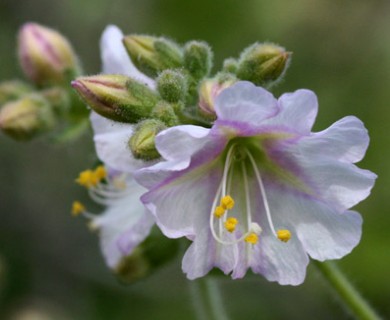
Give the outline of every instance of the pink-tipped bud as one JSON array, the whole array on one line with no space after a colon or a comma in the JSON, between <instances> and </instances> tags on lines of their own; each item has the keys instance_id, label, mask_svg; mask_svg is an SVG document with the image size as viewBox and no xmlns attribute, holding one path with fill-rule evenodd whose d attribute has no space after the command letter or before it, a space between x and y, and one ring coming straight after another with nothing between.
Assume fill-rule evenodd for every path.
<instances>
[{"instance_id":1,"label":"pink-tipped bud","mask_svg":"<svg viewBox=\"0 0 390 320\"><path fill-rule=\"evenodd\" d=\"M225 89L233 85L235 81L232 78L226 81L222 81L217 79L205 79L201 84L199 90L199 101L198 105L200 114L204 117L209 120L215 120L216 116L214 106L215 100L220 93Z\"/></svg>"},{"instance_id":2,"label":"pink-tipped bud","mask_svg":"<svg viewBox=\"0 0 390 320\"><path fill-rule=\"evenodd\" d=\"M20 64L26 76L33 82L38 85L59 84L64 84L69 77L74 77L78 70L78 64L76 56L68 40L56 31L34 23L26 23L20 28L18 39L18 51Z\"/></svg>"}]
</instances>

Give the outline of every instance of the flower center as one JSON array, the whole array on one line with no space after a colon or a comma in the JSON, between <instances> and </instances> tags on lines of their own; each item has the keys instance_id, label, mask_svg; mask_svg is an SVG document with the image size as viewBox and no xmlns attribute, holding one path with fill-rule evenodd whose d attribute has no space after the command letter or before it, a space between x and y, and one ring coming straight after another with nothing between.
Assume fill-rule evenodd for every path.
<instances>
[{"instance_id":1,"label":"flower center","mask_svg":"<svg viewBox=\"0 0 390 320\"><path fill-rule=\"evenodd\" d=\"M223 171L222 179L213 202L210 214L210 229L215 240L220 243L226 245L231 245L244 241L249 244L254 245L258 243L262 229L258 223L253 221L252 212L252 208L248 178L247 165L252 168L255 179L260 191L267 221L270 229L275 237L284 242L288 242L291 238L291 234L289 230L283 229L276 230L274 226L268 201L263 181L259 170L255 160L249 148L232 144L227 153ZM245 197L244 216L246 221L243 221L240 230L240 234L233 240L226 240L226 235L235 233L240 223L236 215L232 211L236 204L231 194L232 189L233 171L237 169L241 171ZM235 165L239 162L239 166Z\"/></svg>"}]
</instances>

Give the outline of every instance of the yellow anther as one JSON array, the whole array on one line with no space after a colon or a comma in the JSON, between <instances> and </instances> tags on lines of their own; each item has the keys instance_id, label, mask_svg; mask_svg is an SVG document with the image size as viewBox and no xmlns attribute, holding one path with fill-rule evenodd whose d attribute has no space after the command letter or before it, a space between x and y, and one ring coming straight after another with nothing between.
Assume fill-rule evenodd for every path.
<instances>
[{"instance_id":1,"label":"yellow anther","mask_svg":"<svg viewBox=\"0 0 390 320\"><path fill-rule=\"evenodd\" d=\"M288 242L291 238L291 232L289 230L285 229L281 230L279 230L277 231L277 235L278 239L282 241L283 242Z\"/></svg>"},{"instance_id":2,"label":"yellow anther","mask_svg":"<svg viewBox=\"0 0 390 320\"><path fill-rule=\"evenodd\" d=\"M94 171L90 170L85 170L80 173L78 179L77 177L76 182L82 186L89 188L98 184L99 180L97 176Z\"/></svg>"},{"instance_id":3,"label":"yellow anther","mask_svg":"<svg viewBox=\"0 0 390 320\"><path fill-rule=\"evenodd\" d=\"M235 203L232 197L228 195L226 196L224 196L221 200L221 206L226 210L231 210L234 206Z\"/></svg>"},{"instance_id":4,"label":"yellow anther","mask_svg":"<svg viewBox=\"0 0 390 320\"><path fill-rule=\"evenodd\" d=\"M237 224L238 224L238 220L237 219L233 217L229 217L224 224L227 231L230 232L234 232Z\"/></svg>"},{"instance_id":5,"label":"yellow anther","mask_svg":"<svg viewBox=\"0 0 390 320\"><path fill-rule=\"evenodd\" d=\"M77 216L84 212L85 212L85 207L82 203L78 201L74 201L72 205L72 207L71 212L73 216Z\"/></svg>"},{"instance_id":6,"label":"yellow anther","mask_svg":"<svg viewBox=\"0 0 390 320\"><path fill-rule=\"evenodd\" d=\"M246 235L245 240L246 242L254 245L255 244L258 242L258 235L255 233L254 232L250 233L247 237Z\"/></svg>"},{"instance_id":7,"label":"yellow anther","mask_svg":"<svg viewBox=\"0 0 390 320\"><path fill-rule=\"evenodd\" d=\"M107 171L103 165L98 166L95 170L94 173L97 179L100 181L107 177Z\"/></svg>"},{"instance_id":8,"label":"yellow anther","mask_svg":"<svg viewBox=\"0 0 390 320\"><path fill-rule=\"evenodd\" d=\"M221 218L225 213L225 209L221 206L217 206L214 212L214 214L217 218Z\"/></svg>"}]
</instances>

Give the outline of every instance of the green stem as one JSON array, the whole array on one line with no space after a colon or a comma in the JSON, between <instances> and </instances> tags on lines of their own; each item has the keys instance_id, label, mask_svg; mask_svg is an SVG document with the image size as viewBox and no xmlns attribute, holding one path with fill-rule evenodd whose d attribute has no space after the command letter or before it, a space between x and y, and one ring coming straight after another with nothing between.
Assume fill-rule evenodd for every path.
<instances>
[{"instance_id":1,"label":"green stem","mask_svg":"<svg viewBox=\"0 0 390 320\"><path fill-rule=\"evenodd\" d=\"M333 289L337 292L341 300L345 305L354 315L356 319L367 320L377 320L381 319L368 303L354 287L344 275L334 262L322 262L314 261L314 263Z\"/></svg>"},{"instance_id":2,"label":"green stem","mask_svg":"<svg viewBox=\"0 0 390 320\"><path fill-rule=\"evenodd\" d=\"M217 284L216 279L210 278L205 277L195 281L191 281L191 292L196 313L197 319L202 320L228 320L225 309L224 309L220 292Z\"/></svg>"}]
</instances>

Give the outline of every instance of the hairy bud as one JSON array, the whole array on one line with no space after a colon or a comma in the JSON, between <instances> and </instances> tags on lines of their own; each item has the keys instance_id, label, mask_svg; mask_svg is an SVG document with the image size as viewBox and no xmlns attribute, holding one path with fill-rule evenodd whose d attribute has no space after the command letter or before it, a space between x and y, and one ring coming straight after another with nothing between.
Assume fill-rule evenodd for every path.
<instances>
[{"instance_id":1,"label":"hairy bud","mask_svg":"<svg viewBox=\"0 0 390 320\"><path fill-rule=\"evenodd\" d=\"M32 138L38 134L52 129L55 123L55 118L48 102L42 97L37 94L31 94L20 99L6 103L0 111L0 129L5 133L15 139L20 140L27 140Z\"/></svg>"},{"instance_id":2,"label":"hairy bud","mask_svg":"<svg viewBox=\"0 0 390 320\"><path fill-rule=\"evenodd\" d=\"M281 80L289 64L291 53L285 51L285 49L279 46L272 44L259 44L257 43L244 50L244 51L241 55L238 66L237 75L239 79L250 81L257 85L270 87L269 86L276 83Z\"/></svg>"},{"instance_id":3,"label":"hairy bud","mask_svg":"<svg viewBox=\"0 0 390 320\"><path fill-rule=\"evenodd\" d=\"M31 93L33 90L30 85L18 80L13 80L11 81L7 81L0 83L0 105L5 103L9 101L17 99L24 95L28 93Z\"/></svg>"},{"instance_id":4,"label":"hairy bud","mask_svg":"<svg viewBox=\"0 0 390 320\"><path fill-rule=\"evenodd\" d=\"M175 112L176 106L176 104L171 104L166 101L162 100L163 101L159 101L152 111L151 116L153 118L161 120L165 124L169 127L174 126L179 124L179 121L177 116Z\"/></svg>"},{"instance_id":5,"label":"hairy bud","mask_svg":"<svg viewBox=\"0 0 390 320\"><path fill-rule=\"evenodd\" d=\"M186 44L184 50L184 65L193 78L198 81L203 78L207 76L211 71L212 65L213 54L210 47L207 43L203 42L195 41L191 41Z\"/></svg>"},{"instance_id":6,"label":"hairy bud","mask_svg":"<svg viewBox=\"0 0 390 320\"><path fill-rule=\"evenodd\" d=\"M142 159L147 161L156 159L160 157L160 155L157 150L155 146L155 138L160 131L167 129L164 123L156 119L148 119L139 123L136 127L134 132L129 141L129 147L133 154L136 159Z\"/></svg>"},{"instance_id":7,"label":"hairy bud","mask_svg":"<svg viewBox=\"0 0 390 320\"><path fill-rule=\"evenodd\" d=\"M159 100L158 94L145 85L140 83L133 79L122 75L97 75L88 77L81 77L72 82L73 87L84 101L88 105L96 112L105 117L116 121L123 122L135 123L149 116L153 108Z\"/></svg>"},{"instance_id":8,"label":"hairy bud","mask_svg":"<svg viewBox=\"0 0 390 320\"><path fill-rule=\"evenodd\" d=\"M160 94L163 99L169 102L173 102L184 101L186 97L188 90L187 80L185 76L181 72L173 70L166 70L161 73L157 79L157 88Z\"/></svg>"},{"instance_id":9,"label":"hairy bud","mask_svg":"<svg viewBox=\"0 0 390 320\"><path fill-rule=\"evenodd\" d=\"M26 23L20 30L18 40L18 48L19 60L22 68L27 77L37 85L65 84L70 77L76 76L79 71L79 67L77 59L71 46L67 39L58 32L35 23Z\"/></svg>"},{"instance_id":10,"label":"hairy bud","mask_svg":"<svg viewBox=\"0 0 390 320\"><path fill-rule=\"evenodd\" d=\"M183 63L183 58L182 51L177 44L172 41L162 37L159 38L150 36L134 35L124 36L123 42L131 59L135 65L140 71L149 76L155 78L162 70L171 69L182 67Z\"/></svg>"}]
</instances>

